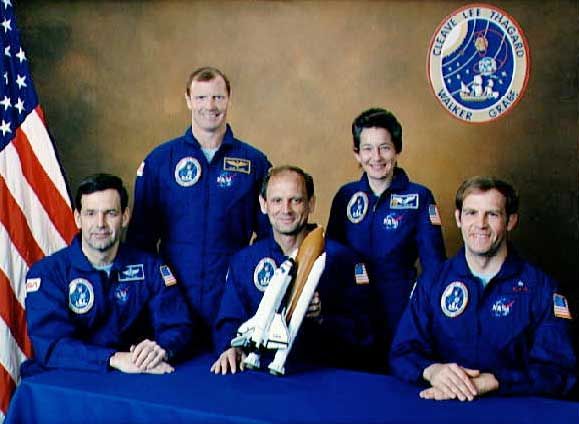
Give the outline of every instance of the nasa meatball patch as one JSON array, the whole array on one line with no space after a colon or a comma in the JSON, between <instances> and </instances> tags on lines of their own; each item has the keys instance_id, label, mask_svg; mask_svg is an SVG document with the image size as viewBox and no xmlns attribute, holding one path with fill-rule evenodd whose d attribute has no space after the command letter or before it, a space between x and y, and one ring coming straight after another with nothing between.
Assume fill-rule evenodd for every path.
<instances>
[{"instance_id":1,"label":"nasa meatball patch","mask_svg":"<svg viewBox=\"0 0 579 424\"><path fill-rule=\"evenodd\" d=\"M445 109L457 119L471 123L483 123L502 117L516 105L525 91L529 75L530 60L528 43L518 23L504 11L493 6L473 3L455 11L440 24L432 38L428 55L428 75L434 95Z\"/></svg>"}]
</instances>

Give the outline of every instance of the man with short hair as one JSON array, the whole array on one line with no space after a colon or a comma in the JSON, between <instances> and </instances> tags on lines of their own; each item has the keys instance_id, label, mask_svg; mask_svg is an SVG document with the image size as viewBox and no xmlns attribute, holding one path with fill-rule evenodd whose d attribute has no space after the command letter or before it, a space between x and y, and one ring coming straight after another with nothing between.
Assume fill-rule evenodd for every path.
<instances>
[{"instance_id":1,"label":"man with short hair","mask_svg":"<svg viewBox=\"0 0 579 424\"><path fill-rule=\"evenodd\" d=\"M28 330L33 346L35 362L46 368L63 368L100 371L114 368L124 372L161 374L174 371L169 362L187 357L193 336L192 325L186 304L177 286L177 282L170 269L155 256L120 243L121 232L128 224L130 217L127 192L120 178L106 174L97 174L85 178L78 187L75 202L74 217L80 232L69 246L38 262L29 270L26 282L26 303Z\"/></svg>"},{"instance_id":2,"label":"man with short hair","mask_svg":"<svg viewBox=\"0 0 579 424\"><path fill-rule=\"evenodd\" d=\"M508 234L518 224L518 197L513 187L504 181L489 177L474 177L465 181L457 191L455 218L463 236L464 247L456 256L448 260L436 271L424 274L418 281L409 305L402 318L393 343L390 359L391 371L400 378L415 383L426 383L430 386L419 393L422 398L441 400L451 399L470 400L490 392L512 395L562 395L571 389L576 379L574 374L575 358L570 337L568 322L571 318L567 301L551 278L518 256L513 246L508 241Z\"/></svg>"},{"instance_id":3,"label":"man with short hair","mask_svg":"<svg viewBox=\"0 0 579 424\"><path fill-rule=\"evenodd\" d=\"M209 348L209 332L218 310L230 257L249 243L254 233L261 237L270 232L265 216L260 213L258 200L259 186L270 165L265 155L253 147L235 138L226 120L231 96L230 80L219 70L210 66L194 70L188 80L185 96L187 106L191 112L191 125L182 136L158 146L144 160L137 172L133 218L127 236L128 241L137 246L160 254L172 268L182 286L192 313L201 317L204 334L198 335Z\"/></svg>"},{"instance_id":4,"label":"man with short hair","mask_svg":"<svg viewBox=\"0 0 579 424\"><path fill-rule=\"evenodd\" d=\"M315 205L314 184L312 177L299 168L292 166L282 166L270 170L262 185L260 200L262 210L269 218L274 235L242 250L232 258L227 278L226 287L216 324L216 349L220 356L211 367L211 371L217 374L234 373L243 367L242 361L245 356L241 349L229 347L240 325L255 314L265 291L275 271L294 251L300 247L306 236L316 226L307 223ZM366 312L360 309L367 289L367 281L360 275L356 284L356 260L352 253L337 243L326 240L325 249L327 256L325 268L311 302L298 337L299 344L292 354L310 362L320 362L340 366L361 367L363 359L356 354L357 350L369 346L371 340L369 322Z\"/></svg>"}]
</instances>

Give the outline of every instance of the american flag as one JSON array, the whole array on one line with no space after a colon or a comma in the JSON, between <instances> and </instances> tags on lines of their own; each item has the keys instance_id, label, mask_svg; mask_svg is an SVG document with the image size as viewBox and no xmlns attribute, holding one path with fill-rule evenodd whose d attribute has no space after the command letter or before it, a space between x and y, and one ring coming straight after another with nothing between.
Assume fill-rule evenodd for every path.
<instances>
[{"instance_id":1,"label":"american flag","mask_svg":"<svg viewBox=\"0 0 579 424\"><path fill-rule=\"evenodd\" d=\"M369 284L369 279L366 268L364 263L357 263L355 266L355 279L357 284Z\"/></svg>"},{"instance_id":2,"label":"american flag","mask_svg":"<svg viewBox=\"0 0 579 424\"><path fill-rule=\"evenodd\" d=\"M10 398L19 380L19 364L33 353L27 334L24 304L26 290L25 277L31 264L65 246L76 232L66 184L54 147L47 130L30 74L27 57L20 44L13 7L10 0L0 0L0 35L2 44L0 66L0 388L0 424L4 419Z\"/></svg>"}]
</instances>

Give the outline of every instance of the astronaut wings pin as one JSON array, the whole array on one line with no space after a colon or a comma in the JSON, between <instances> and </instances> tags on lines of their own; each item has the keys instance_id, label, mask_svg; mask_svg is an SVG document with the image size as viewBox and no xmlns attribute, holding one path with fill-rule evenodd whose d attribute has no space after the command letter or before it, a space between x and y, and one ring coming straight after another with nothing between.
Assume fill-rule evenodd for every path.
<instances>
[{"instance_id":1,"label":"astronaut wings pin","mask_svg":"<svg viewBox=\"0 0 579 424\"><path fill-rule=\"evenodd\" d=\"M277 375L284 375L286 359L291 350L308 307L325 267L326 255L324 251L324 236L322 227L318 227L307 235L299 249L290 256L275 272L264 293L255 315L239 327L236 337L232 339L231 346L240 348L249 353L243 362L249 369L258 369L260 365L260 352L267 350L276 351L273 361L268 366L270 373Z\"/></svg>"}]
</instances>

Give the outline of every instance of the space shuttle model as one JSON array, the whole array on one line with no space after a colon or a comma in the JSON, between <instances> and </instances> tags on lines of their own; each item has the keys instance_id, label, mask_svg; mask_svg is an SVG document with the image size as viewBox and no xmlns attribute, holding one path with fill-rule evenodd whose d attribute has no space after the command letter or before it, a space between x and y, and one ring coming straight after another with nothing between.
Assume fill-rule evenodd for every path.
<instances>
[{"instance_id":1,"label":"space shuttle model","mask_svg":"<svg viewBox=\"0 0 579 424\"><path fill-rule=\"evenodd\" d=\"M324 237L323 228L319 226L308 234L297 251L292 254L274 273L265 291L255 315L239 327L236 337L232 339L231 346L240 348L249 353L243 362L245 366L251 369L258 369L260 365L260 353L264 350L276 350L274 359L268 366L270 373L277 375L285 375L285 364L316 288L325 267L326 255L324 251Z\"/></svg>"}]
</instances>

